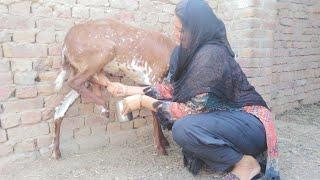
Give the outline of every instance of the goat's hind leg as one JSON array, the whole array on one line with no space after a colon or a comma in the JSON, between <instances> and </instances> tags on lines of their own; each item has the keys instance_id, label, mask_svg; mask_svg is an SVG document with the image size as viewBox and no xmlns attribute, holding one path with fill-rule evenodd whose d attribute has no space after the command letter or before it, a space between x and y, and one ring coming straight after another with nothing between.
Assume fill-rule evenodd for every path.
<instances>
[{"instance_id":1,"label":"goat's hind leg","mask_svg":"<svg viewBox=\"0 0 320 180\"><path fill-rule=\"evenodd\" d=\"M54 121L54 133L55 133L54 137L53 148L53 152L52 156L56 159L60 159L61 158L60 143L60 131L61 125L63 118L59 118Z\"/></svg>"},{"instance_id":2,"label":"goat's hind leg","mask_svg":"<svg viewBox=\"0 0 320 180\"><path fill-rule=\"evenodd\" d=\"M81 71L69 81L69 83L70 87L74 89L78 92L79 92L81 96L88 99L88 100L93 102L99 105L105 106L105 101L101 98L85 87L85 82L92 79L92 77L96 74L101 71L106 64L113 59L114 55L114 51L111 51L102 55L101 56L101 52L94 52L86 54L86 56L80 58L83 58L82 62L87 62L86 65L87 65L85 70Z\"/></svg>"},{"instance_id":3,"label":"goat's hind leg","mask_svg":"<svg viewBox=\"0 0 320 180\"><path fill-rule=\"evenodd\" d=\"M117 97L123 97L128 95L125 91L125 85L120 83L121 82L111 82L107 77L103 71L101 71L90 80L92 82L98 84L103 87L106 87L109 93L114 96Z\"/></svg>"},{"instance_id":4,"label":"goat's hind leg","mask_svg":"<svg viewBox=\"0 0 320 180\"><path fill-rule=\"evenodd\" d=\"M104 101L92 92L93 91L88 90L86 86L85 87L85 82L88 81L93 74L91 71L85 70L87 71L78 74L72 78L69 82L70 87L75 90L83 97L97 104L105 106L103 105L105 105L105 101Z\"/></svg>"},{"instance_id":5,"label":"goat's hind leg","mask_svg":"<svg viewBox=\"0 0 320 180\"><path fill-rule=\"evenodd\" d=\"M91 84L92 90L94 93L96 95L102 99L104 99L105 103L107 100L107 98L106 97L102 95L102 90L101 92L102 88L101 85L93 82L89 83ZM95 105L99 110L102 113L100 114L108 118L109 117L109 113L105 106L99 105Z\"/></svg>"},{"instance_id":6,"label":"goat's hind leg","mask_svg":"<svg viewBox=\"0 0 320 180\"><path fill-rule=\"evenodd\" d=\"M79 95L76 91L72 90L65 96L60 105L55 109L54 122L54 131L53 148L53 152L52 156L56 159L60 159L61 158L60 143L60 138L61 126L63 118L65 114L68 109L76 100L79 96Z\"/></svg>"}]
</instances>

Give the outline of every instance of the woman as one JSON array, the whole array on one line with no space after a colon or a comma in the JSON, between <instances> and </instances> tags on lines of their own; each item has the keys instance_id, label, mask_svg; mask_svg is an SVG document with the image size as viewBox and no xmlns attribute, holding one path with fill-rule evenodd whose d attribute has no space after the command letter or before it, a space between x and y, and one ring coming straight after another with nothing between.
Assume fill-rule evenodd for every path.
<instances>
[{"instance_id":1,"label":"woman","mask_svg":"<svg viewBox=\"0 0 320 180\"><path fill-rule=\"evenodd\" d=\"M265 102L248 81L240 67L234 59L234 54L227 39L225 27L222 21L216 17L207 3L201 0L184 0L177 4L175 11L175 35L178 45L172 53L167 81L152 87L142 88L138 87L130 88L132 96L125 98L125 109L123 114L144 107L156 112L163 126L172 130L174 141L183 148L184 163L193 174L197 174L202 164L217 172L229 172L222 179L253 179L260 171L265 172L266 179L280 179L277 167L277 159L278 155L277 142L272 116ZM262 162L268 157L266 167Z\"/></svg>"}]
</instances>

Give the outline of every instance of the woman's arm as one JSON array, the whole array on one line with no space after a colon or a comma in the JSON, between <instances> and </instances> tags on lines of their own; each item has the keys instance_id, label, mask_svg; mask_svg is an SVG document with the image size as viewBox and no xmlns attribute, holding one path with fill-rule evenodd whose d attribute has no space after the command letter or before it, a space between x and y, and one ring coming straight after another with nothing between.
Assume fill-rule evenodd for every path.
<instances>
[{"instance_id":1,"label":"woman's arm","mask_svg":"<svg viewBox=\"0 0 320 180\"><path fill-rule=\"evenodd\" d=\"M128 96L140 94L141 95L147 95L156 99L168 99L166 100L172 99L172 94L173 90L172 86L168 83L162 82L164 83L157 83L156 85L152 86L147 86L143 87L139 86L130 86L119 83L113 83L108 87L108 91L112 94L119 97L124 96Z\"/></svg>"},{"instance_id":2,"label":"woman's arm","mask_svg":"<svg viewBox=\"0 0 320 180\"><path fill-rule=\"evenodd\" d=\"M161 112L167 114L168 118L174 120L180 119L181 118L189 114L200 113L197 110L190 107L185 103L180 103L168 101L158 100L154 98L144 95L135 95L124 98L124 109L122 113L122 114L126 114L132 111L142 108L142 107L154 112Z\"/></svg>"},{"instance_id":3,"label":"woman's arm","mask_svg":"<svg viewBox=\"0 0 320 180\"><path fill-rule=\"evenodd\" d=\"M190 100L185 103L181 103L162 100L158 100L154 98L144 95L135 95L124 98L124 109L123 114L127 114L129 112L139 109L143 107L155 112L164 129L165 128L171 129L172 125L175 121L180 119L187 115L192 114L196 114L209 111L206 106L208 98L208 94L204 93L196 96Z\"/></svg>"},{"instance_id":4,"label":"woman's arm","mask_svg":"<svg viewBox=\"0 0 320 180\"><path fill-rule=\"evenodd\" d=\"M173 95L173 88L171 84L165 83L159 83L154 86L150 86L144 89L145 96L146 95L152 97L159 100L171 100Z\"/></svg>"},{"instance_id":5,"label":"woman's arm","mask_svg":"<svg viewBox=\"0 0 320 180\"><path fill-rule=\"evenodd\" d=\"M107 88L109 92L113 95L117 97L129 96L139 94L144 94L144 91L143 91L146 87L135 86L131 86L125 85L121 83L115 82L113 82L109 84Z\"/></svg>"}]
</instances>

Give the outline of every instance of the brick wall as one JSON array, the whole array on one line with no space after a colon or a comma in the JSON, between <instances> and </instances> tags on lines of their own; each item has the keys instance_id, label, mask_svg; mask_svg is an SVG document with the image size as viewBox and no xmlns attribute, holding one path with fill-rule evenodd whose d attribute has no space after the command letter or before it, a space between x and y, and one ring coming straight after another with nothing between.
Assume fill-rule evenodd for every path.
<instances>
[{"instance_id":1,"label":"brick wall","mask_svg":"<svg viewBox=\"0 0 320 180\"><path fill-rule=\"evenodd\" d=\"M316 0L303 1L303 0L298 1L280 0L277 7L277 11L278 15L276 20L274 49L275 50L272 71L272 105L274 110L281 112L285 110L297 107L302 104L307 104L320 101L320 1Z\"/></svg>"},{"instance_id":2,"label":"brick wall","mask_svg":"<svg viewBox=\"0 0 320 180\"><path fill-rule=\"evenodd\" d=\"M320 16L320 1L314 0L305 1L301 0L292 1L290 0L257 0L237 1L222 1L217 4L217 11L219 16L223 19L227 26L228 34L231 44L235 51L237 56L237 60L246 74L250 82L255 86L257 90L264 98L275 114L278 114L290 109L297 107L303 104L315 103L320 101Z\"/></svg>"},{"instance_id":3,"label":"brick wall","mask_svg":"<svg viewBox=\"0 0 320 180\"><path fill-rule=\"evenodd\" d=\"M0 2L0 102L1 106L0 149L0 161L9 161L23 157L50 156L49 146L52 142L53 122L53 115L52 110L60 97L53 92L53 82L59 72L61 65L60 50L63 39L69 28L78 23L93 19L103 18L112 16L139 27L156 30L170 36L172 29L172 19L176 0L49 0L34 0L30 1L6 0ZM290 1L277 3L273 0L238 0L226 1L210 0L209 4L225 22L231 44L237 55L237 60L253 84L277 113L295 106L300 102L307 103L319 101L319 52L319 24L315 23L314 19L319 18L319 3L309 1L304 3ZM61 147L62 153L83 151L111 144L122 144L142 136L151 136L150 130L144 129L145 125L151 122L150 113L145 110L134 112L135 120L131 122L121 123L115 121L114 113L116 98L110 98L109 107L111 114L110 118L101 117L98 111L92 103L87 103L85 99L78 99L67 113L62 125L62 132ZM120 73L109 78L113 81L120 81L126 84L135 84L128 79L122 78ZM295 87L295 92L299 92L304 89L303 95L296 99L296 94L283 94ZM302 30L295 22L309 26ZM303 71L297 69L301 64L305 65ZM295 12L297 7L302 9L300 13ZM291 43L295 40L307 41ZM294 39L280 40L285 37ZM63 91L67 92L69 88L65 87Z\"/></svg>"}]
</instances>

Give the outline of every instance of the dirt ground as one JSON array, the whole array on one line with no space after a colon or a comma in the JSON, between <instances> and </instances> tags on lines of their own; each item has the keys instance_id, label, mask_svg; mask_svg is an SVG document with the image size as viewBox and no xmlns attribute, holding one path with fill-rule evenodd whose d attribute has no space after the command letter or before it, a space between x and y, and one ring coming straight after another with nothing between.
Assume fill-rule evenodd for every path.
<instances>
[{"instance_id":1,"label":"dirt ground","mask_svg":"<svg viewBox=\"0 0 320 180\"><path fill-rule=\"evenodd\" d=\"M13 179L88 179L163 179L212 179L214 175L202 172L200 176L194 177L183 167L182 160L179 147L173 142L169 132L165 133L172 145L168 150L168 156L156 156L151 135L151 129L150 129L148 138L140 139L134 143L123 146L110 146L86 153L76 154L63 154L63 159L58 161L53 159L43 158L35 160L31 162L16 162L7 166L2 173L0 179L4 179L8 180ZM320 178L320 104L314 104L295 109L285 113L277 118L276 124L278 133L281 153L280 164L282 179L286 179L291 180L295 179L308 180L316 180Z\"/></svg>"}]
</instances>

